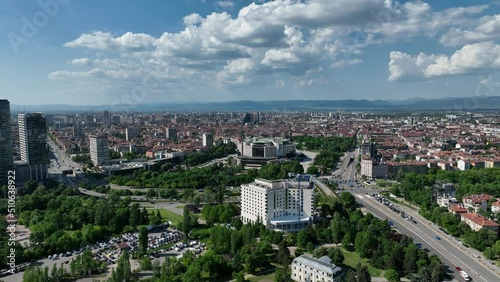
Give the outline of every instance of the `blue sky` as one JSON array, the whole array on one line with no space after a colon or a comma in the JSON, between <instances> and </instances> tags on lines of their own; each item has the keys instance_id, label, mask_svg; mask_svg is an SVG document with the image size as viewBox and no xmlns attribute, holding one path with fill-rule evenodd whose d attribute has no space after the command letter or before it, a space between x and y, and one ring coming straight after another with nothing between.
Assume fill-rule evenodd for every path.
<instances>
[{"instance_id":1,"label":"blue sky","mask_svg":"<svg viewBox=\"0 0 500 282\"><path fill-rule=\"evenodd\" d=\"M53 104L97 105L105 104L204 101L315 99L398 99L485 95L499 95L500 85L500 1L441 0L437 1L349 0L278 0L274 1L218 0L131 0L127 1L107 0L2 0L0 4L0 97L20 105Z\"/></svg>"}]
</instances>

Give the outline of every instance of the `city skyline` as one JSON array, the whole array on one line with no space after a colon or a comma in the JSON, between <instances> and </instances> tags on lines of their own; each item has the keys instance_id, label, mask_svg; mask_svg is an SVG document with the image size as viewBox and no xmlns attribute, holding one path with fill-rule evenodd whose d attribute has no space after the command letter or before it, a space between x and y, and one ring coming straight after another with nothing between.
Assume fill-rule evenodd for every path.
<instances>
[{"instance_id":1,"label":"city skyline","mask_svg":"<svg viewBox=\"0 0 500 282\"><path fill-rule=\"evenodd\" d=\"M263 100L379 99L402 100L411 98L462 97L485 95L498 96L498 63L500 59L499 31L495 28L500 18L498 1L438 1L391 1L387 0L325 1L214 1L206 0L154 1L124 5L114 0L105 2L47 0L38 2L4 1L0 6L5 12L0 29L5 36L0 43L3 64L0 69L5 98L17 105L61 104L82 105L144 104L163 102L189 102ZM120 14L115 8L120 5Z\"/></svg>"}]
</instances>

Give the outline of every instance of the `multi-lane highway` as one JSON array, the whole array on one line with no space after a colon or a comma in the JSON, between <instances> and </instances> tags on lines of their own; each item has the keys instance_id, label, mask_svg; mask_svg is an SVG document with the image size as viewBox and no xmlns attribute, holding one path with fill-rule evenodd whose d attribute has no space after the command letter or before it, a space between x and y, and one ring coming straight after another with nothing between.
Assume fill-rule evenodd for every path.
<instances>
[{"instance_id":1,"label":"multi-lane highway","mask_svg":"<svg viewBox=\"0 0 500 282\"><path fill-rule=\"evenodd\" d=\"M496 271L480 263L476 258L471 256L451 242L449 237L441 235L432 228L432 224L422 218L418 218L416 223L404 219L396 213L385 206L376 200L365 194L354 193L357 202L363 205L371 213L380 218L387 219L394 223L394 227L402 233L413 238L415 243L420 243L432 253L436 254L447 265L450 272L454 272L454 276L458 277L455 268L457 266L464 270L476 281L482 281L489 282L500 281L500 277ZM400 205L397 209L404 210Z\"/></svg>"},{"instance_id":2,"label":"multi-lane highway","mask_svg":"<svg viewBox=\"0 0 500 282\"><path fill-rule=\"evenodd\" d=\"M77 163L73 162L50 138L47 138L48 142L47 142L49 146L51 151L49 156L50 158L49 173L60 173L61 171L70 170L76 169L81 167Z\"/></svg>"},{"instance_id":3,"label":"multi-lane highway","mask_svg":"<svg viewBox=\"0 0 500 282\"><path fill-rule=\"evenodd\" d=\"M337 180L341 181L354 196L359 204L363 205L365 209L381 219L387 219L393 222L396 229L403 234L413 238L416 243L420 243L432 253L437 255L447 266L449 271L459 280L462 279L455 270L456 265L466 271L471 277L475 281L491 282L500 281L500 270L499 268L473 256L474 251L465 249L458 241L441 232L434 224L422 217L415 211L409 208L402 206L396 207L417 219L417 223L405 220L401 216L368 195L381 191L366 188L357 182L355 168L357 161L357 151L345 154L342 164L338 170L333 173L337 175ZM353 161L349 161L352 155Z\"/></svg>"}]
</instances>

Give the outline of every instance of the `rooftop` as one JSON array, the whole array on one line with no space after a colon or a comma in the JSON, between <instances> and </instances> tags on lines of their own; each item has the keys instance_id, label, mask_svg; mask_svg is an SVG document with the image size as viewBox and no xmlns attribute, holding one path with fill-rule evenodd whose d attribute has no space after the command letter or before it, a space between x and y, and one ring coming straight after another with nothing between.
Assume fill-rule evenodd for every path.
<instances>
[{"instance_id":1,"label":"rooftop","mask_svg":"<svg viewBox=\"0 0 500 282\"><path fill-rule=\"evenodd\" d=\"M484 217L479 214L475 213L463 213L465 214L461 214L461 216L470 220L479 225L484 227L487 226L500 226L495 222Z\"/></svg>"},{"instance_id":2,"label":"rooftop","mask_svg":"<svg viewBox=\"0 0 500 282\"><path fill-rule=\"evenodd\" d=\"M333 264L326 262L328 261L332 261L326 256L325 256L319 259L316 259L306 255L301 255L301 256L294 259L292 263L300 263L306 265L323 272L330 273L333 275L335 275L343 270L341 268Z\"/></svg>"}]
</instances>

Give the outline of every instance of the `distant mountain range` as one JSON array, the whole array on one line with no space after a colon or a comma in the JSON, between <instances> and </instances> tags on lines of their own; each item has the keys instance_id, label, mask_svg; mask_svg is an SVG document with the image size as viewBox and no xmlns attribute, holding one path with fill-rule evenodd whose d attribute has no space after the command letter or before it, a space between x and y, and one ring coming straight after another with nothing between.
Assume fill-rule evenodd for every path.
<instances>
[{"instance_id":1,"label":"distant mountain range","mask_svg":"<svg viewBox=\"0 0 500 282\"><path fill-rule=\"evenodd\" d=\"M428 99L416 98L405 100L354 100L350 99L344 100L296 100L274 101L243 101L225 102L185 103L168 103L125 105L109 105L89 106L65 105L59 104L31 106L11 105L11 112L81 112L102 111L107 110L117 112L121 111L140 112L157 112L161 111L174 112L231 112L254 111L272 112L295 111L336 111L340 109L351 111L424 111L428 110L433 111L477 111L500 110L500 96L475 96L473 97L458 97L434 99Z\"/></svg>"}]
</instances>

